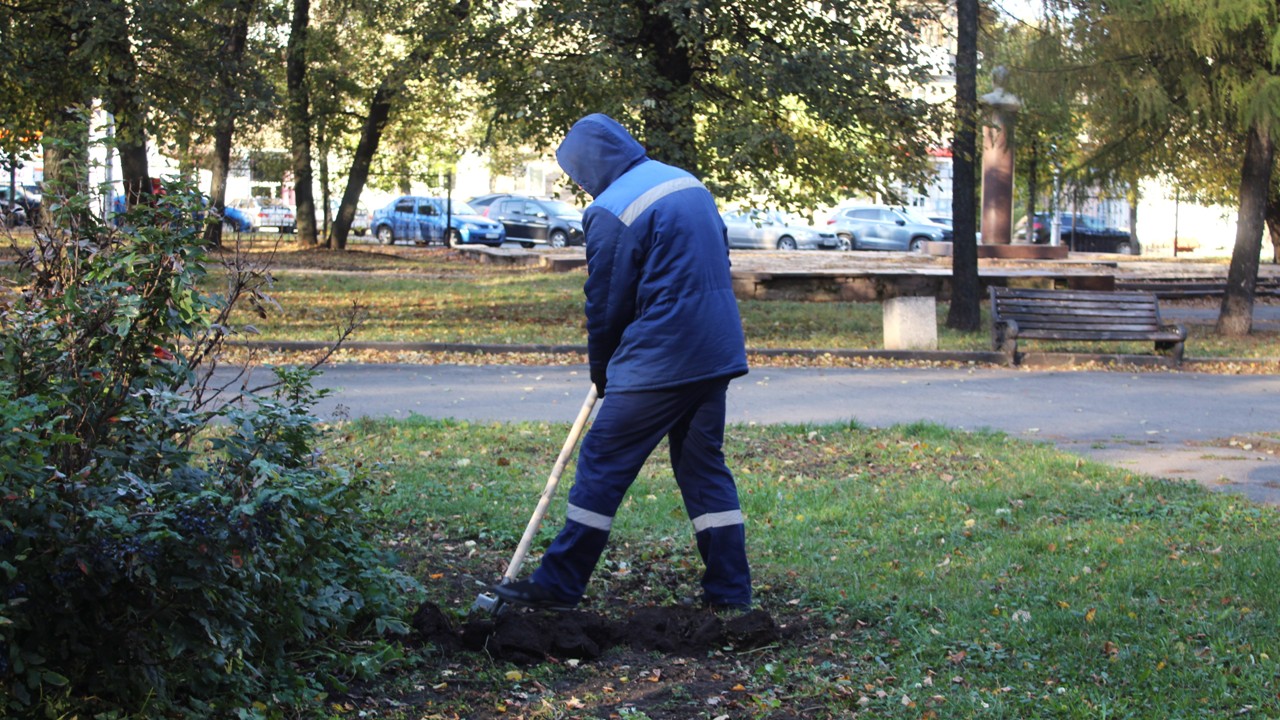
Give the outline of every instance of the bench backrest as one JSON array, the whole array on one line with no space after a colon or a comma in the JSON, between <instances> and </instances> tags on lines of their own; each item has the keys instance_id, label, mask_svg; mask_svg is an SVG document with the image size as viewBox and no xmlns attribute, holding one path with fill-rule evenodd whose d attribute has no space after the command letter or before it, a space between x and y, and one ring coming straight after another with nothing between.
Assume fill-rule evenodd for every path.
<instances>
[{"instance_id":1,"label":"bench backrest","mask_svg":"<svg viewBox=\"0 0 1280 720\"><path fill-rule=\"evenodd\" d=\"M1065 338L1090 336L1115 339L1141 338L1162 328L1156 296L1152 293L1136 291L1071 291L1008 288L992 286L990 290L992 319L996 322L1015 321L1021 335L1036 335Z\"/></svg>"}]
</instances>

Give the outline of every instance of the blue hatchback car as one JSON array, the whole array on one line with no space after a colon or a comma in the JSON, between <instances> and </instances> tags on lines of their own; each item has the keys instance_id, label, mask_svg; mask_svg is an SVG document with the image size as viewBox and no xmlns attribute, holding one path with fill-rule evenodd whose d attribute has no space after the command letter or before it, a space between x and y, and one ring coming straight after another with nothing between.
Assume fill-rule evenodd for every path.
<instances>
[{"instance_id":1,"label":"blue hatchback car","mask_svg":"<svg viewBox=\"0 0 1280 720\"><path fill-rule=\"evenodd\" d=\"M506 239L505 228L501 223L484 217L464 202L454 201L439 197L401 196L386 206L373 212L370 218L370 229L381 244L391 244L401 240L419 244L446 243L451 246L470 244L482 244L494 247L501 246Z\"/></svg>"},{"instance_id":2,"label":"blue hatchback car","mask_svg":"<svg viewBox=\"0 0 1280 720\"><path fill-rule=\"evenodd\" d=\"M222 214L224 231L237 232L251 232L253 229L252 221L244 211L234 207L226 206Z\"/></svg>"}]
</instances>

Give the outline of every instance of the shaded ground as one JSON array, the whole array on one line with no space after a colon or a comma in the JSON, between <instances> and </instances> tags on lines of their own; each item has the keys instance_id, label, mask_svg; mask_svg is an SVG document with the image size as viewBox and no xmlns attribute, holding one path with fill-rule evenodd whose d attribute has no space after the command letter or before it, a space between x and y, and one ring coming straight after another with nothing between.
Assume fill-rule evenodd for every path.
<instances>
[{"instance_id":1,"label":"shaded ground","mask_svg":"<svg viewBox=\"0 0 1280 720\"><path fill-rule=\"evenodd\" d=\"M397 720L440 719L646 718L653 720L704 718L779 720L848 717L850 710L892 691L893 678L885 672L884 687L831 687L832 702L815 705L807 691L803 703L785 697L813 679L794 670L829 665L879 667L866 646L894 642L873 614L803 607L790 597L790 588L756 584L756 609L749 612L717 614L673 599L695 594L701 566L657 561L626 571L603 561L580 610L558 613L509 608L494 617L468 610L485 584L502 571L510 558L494 549L445 539L434 524L423 524L399 548L402 569L422 578L432 594L414 615L406 649L415 660L399 676L386 670L370 685L355 686L331 701L339 716Z\"/></svg>"},{"instance_id":2,"label":"shaded ground","mask_svg":"<svg viewBox=\"0 0 1280 720\"><path fill-rule=\"evenodd\" d=\"M457 622L455 614L425 602L413 617L410 645L418 647L429 667L418 666L404 677L409 685L381 682L375 687L357 688L333 702L335 707L370 718L648 718L652 720L685 720L689 718L766 718L837 717L829 712L801 712L776 698L788 687L784 679L760 678L760 669L782 656L809 655L815 663L849 656L838 648L869 628L869 624L843 616L835 626L794 609L779 622L763 608L727 616L685 606L611 606L606 612L576 611L557 613L509 608L495 617L479 614ZM864 691L850 688L842 690L853 707Z\"/></svg>"},{"instance_id":3,"label":"shaded ground","mask_svg":"<svg viewBox=\"0 0 1280 720\"><path fill-rule=\"evenodd\" d=\"M480 615L456 627L439 607L425 602L415 615L412 623L418 640L431 643L446 651L464 649L484 653L493 659L522 664L557 662L567 659L594 660L616 647L667 654L700 655L720 650L749 650L765 646L780 639L779 628L768 613L759 609L725 618L713 612L680 607L646 607L629 609L617 620L590 611L546 612L506 608L494 617Z\"/></svg>"}]
</instances>

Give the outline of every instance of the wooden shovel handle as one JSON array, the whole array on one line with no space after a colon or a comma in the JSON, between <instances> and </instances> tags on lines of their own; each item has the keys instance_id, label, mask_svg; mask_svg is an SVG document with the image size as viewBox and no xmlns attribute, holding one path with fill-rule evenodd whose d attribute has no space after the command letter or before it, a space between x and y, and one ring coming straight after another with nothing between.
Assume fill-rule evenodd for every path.
<instances>
[{"instance_id":1,"label":"wooden shovel handle","mask_svg":"<svg viewBox=\"0 0 1280 720\"><path fill-rule=\"evenodd\" d=\"M526 528L500 584L505 584L513 580L518 573L551 502L564 469L576 446L597 399L597 391L593 382L576 419L566 439L555 464L549 476L536 508Z\"/></svg>"}]
</instances>

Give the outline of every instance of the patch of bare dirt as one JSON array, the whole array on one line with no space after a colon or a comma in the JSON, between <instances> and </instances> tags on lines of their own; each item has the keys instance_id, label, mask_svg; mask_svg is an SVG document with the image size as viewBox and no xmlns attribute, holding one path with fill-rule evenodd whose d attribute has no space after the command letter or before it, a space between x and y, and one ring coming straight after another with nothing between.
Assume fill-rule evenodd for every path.
<instances>
[{"instance_id":1,"label":"patch of bare dirt","mask_svg":"<svg viewBox=\"0 0 1280 720\"><path fill-rule=\"evenodd\" d=\"M779 629L771 615L760 609L725 618L712 611L675 606L633 608L616 618L585 611L551 612L506 608L495 617L470 618L460 627L454 627L445 613L432 603L424 603L414 615L412 623L417 641L431 644L449 651L463 649L484 653L494 659L520 664L532 664L566 659L595 660L616 646L668 655L700 655L719 650L750 650L776 642L780 636Z\"/></svg>"}]
</instances>

